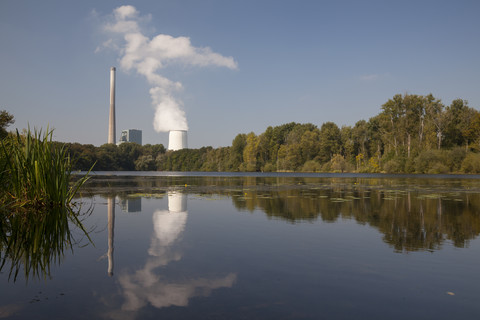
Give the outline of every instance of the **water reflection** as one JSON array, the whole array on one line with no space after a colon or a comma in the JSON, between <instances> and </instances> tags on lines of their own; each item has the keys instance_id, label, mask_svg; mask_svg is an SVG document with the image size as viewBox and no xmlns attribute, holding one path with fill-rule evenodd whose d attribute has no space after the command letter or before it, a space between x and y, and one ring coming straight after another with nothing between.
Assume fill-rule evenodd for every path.
<instances>
[{"instance_id":1,"label":"water reflection","mask_svg":"<svg viewBox=\"0 0 480 320\"><path fill-rule=\"evenodd\" d=\"M16 280L23 269L23 277L27 282L30 278L39 279L50 279L51 265L62 263L65 252L73 249L73 245L77 242L72 235L71 227L81 228L88 239L88 235L79 219L81 208L75 211L67 207L54 207L44 211L18 210L14 212L0 212L0 273L7 270L9 279ZM90 214L92 210L87 210L84 214Z\"/></svg>"},{"instance_id":2,"label":"water reflection","mask_svg":"<svg viewBox=\"0 0 480 320\"><path fill-rule=\"evenodd\" d=\"M360 223L369 225L382 232L384 241L393 247L395 251L404 252L420 250L437 250L448 240L458 247L468 246L469 242L480 234L480 181L473 179L459 179L385 178L324 178L288 177L176 177L149 177L143 181L138 177L120 177L120 186L128 185L131 189L139 188L153 192L164 192L181 189L185 192L195 194L216 194L231 197L233 203L238 210L245 211L261 210L270 218L286 220L291 223L321 219L326 222L335 222L341 219L353 219ZM94 182L93 186L100 187L101 181ZM110 177L109 184L115 179ZM158 213L160 218L164 213Z\"/></svg>"},{"instance_id":3,"label":"water reflection","mask_svg":"<svg viewBox=\"0 0 480 320\"><path fill-rule=\"evenodd\" d=\"M108 220L108 250L107 254L108 258L108 268L107 272L109 276L113 276L114 262L114 236L115 214L115 198L111 197L110 196L107 200Z\"/></svg>"},{"instance_id":4,"label":"water reflection","mask_svg":"<svg viewBox=\"0 0 480 320\"><path fill-rule=\"evenodd\" d=\"M136 311L150 304L158 309L169 306L187 306L191 297L202 296L208 296L212 290L232 286L236 279L236 274L230 273L224 276L214 277L189 278L185 275L179 275L177 280L171 275L163 275L166 266L171 263L182 259L182 250L180 244L187 221L188 216L187 205L187 195L183 193L171 192L168 196L168 210L157 210L152 214L153 232L148 250L148 257L143 268L132 272L124 270L120 273L118 280L121 287L124 301L121 307L123 311Z\"/></svg>"},{"instance_id":5,"label":"water reflection","mask_svg":"<svg viewBox=\"0 0 480 320\"><path fill-rule=\"evenodd\" d=\"M351 188L333 189L294 189L278 191L260 191L252 190L237 192L230 192L234 204L238 209L249 210L259 209L263 211L270 217L288 220L293 223L305 220L321 219L327 222L334 222L340 219L354 219L358 222L368 224L376 228L384 234L383 240L399 251L432 250L439 249L446 239L451 240L455 246L464 247L480 233L480 197L478 193L472 194L455 192L439 193L431 190L423 191L417 190L411 191L407 190L366 188Z\"/></svg>"},{"instance_id":6,"label":"water reflection","mask_svg":"<svg viewBox=\"0 0 480 320\"><path fill-rule=\"evenodd\" d=\"M141 212L141 198L139 197L129 197L131 198L123 199L121 200L122 210L126 212L132 213L133 212Z\"/></svg>"}]
</instances>

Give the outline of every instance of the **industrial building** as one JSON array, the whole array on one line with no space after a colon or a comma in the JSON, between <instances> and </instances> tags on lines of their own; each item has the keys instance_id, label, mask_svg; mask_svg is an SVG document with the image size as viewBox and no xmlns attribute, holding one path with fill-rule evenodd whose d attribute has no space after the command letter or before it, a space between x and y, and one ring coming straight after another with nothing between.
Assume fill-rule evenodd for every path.
<instances>
[{"instance_id":1,"label":"industrial building","mask_svg":"<svg viewBox=\"0 0 480 320\"><path fill-rule=\"evenodd\" d=\"M140 145L142 145L142 132L141 130L133 129L127 129L129 130L124 130L122 131L120 139L118 143L119 145L122 143L127 142L131 142L136 143Z\"/></svg>"}]
</instances>

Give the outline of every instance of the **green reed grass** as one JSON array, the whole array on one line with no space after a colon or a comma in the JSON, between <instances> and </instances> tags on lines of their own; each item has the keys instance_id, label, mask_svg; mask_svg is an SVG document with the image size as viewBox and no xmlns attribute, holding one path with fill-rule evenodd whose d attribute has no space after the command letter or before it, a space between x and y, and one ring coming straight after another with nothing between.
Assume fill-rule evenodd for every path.
<instances>
[{"instance_id":1,"label":"green reed grass","mask_svg":"<svg viewBox=\"0 0 480 320\"><path fill-rule=\"evenodd\" d=\"M3 180L5 181L7 200L11 200L15 207L38 208L49 208L68 205L78 190L87 180L88 175L77 181L71 187L70 182L72 167L72 162L64 145L56 144L52 142L53 131L48 131L44 134L40 131L31 133L29 129L25 135L20 135L18 132L6 142L2 143L3 154L6 160Z\"/></svg>"},{"instance_id":2,"label":"green reed grass","mask_svg":"<svg viewBox=\"0 0 480 320\"><path fill-rule=\"evenodd\" d=\"M74 241L70 229L70 223L82 230L87 237L91 241L79 218L79 212L72 201L79 188L88 180L88 174L71 183L72 162L64 146L52 141L53 132L47 130L44 134L40 131L32 133L28 130L23 136L17 133L3 140L0 152L1 158L0 184L0 271L6 264L10 265L9 276L15 280L22 266L27 280L29 275L36 277L42 275L46 276L50 274L50 263L59 262L65 249L71 249Z\"/></svg>"}]
</instances>

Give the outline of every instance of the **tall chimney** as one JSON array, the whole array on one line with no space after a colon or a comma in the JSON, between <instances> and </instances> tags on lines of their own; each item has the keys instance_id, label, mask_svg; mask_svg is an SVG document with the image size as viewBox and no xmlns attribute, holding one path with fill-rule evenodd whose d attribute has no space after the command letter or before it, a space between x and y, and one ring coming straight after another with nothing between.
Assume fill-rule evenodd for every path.
<instances>
[{"instance_id":1,"label":"tall chimney","mask_svg":"<svg viewBox=\"0 0 480 320\"><path fill-rule=\"evenodd\" d=\"M108 143L113 144L115 144L116 138L116 130L115 109L115 73L116 69L115 67L111 67L110 74L110 105L109 122Z\"/></svg>"}]
</instances>

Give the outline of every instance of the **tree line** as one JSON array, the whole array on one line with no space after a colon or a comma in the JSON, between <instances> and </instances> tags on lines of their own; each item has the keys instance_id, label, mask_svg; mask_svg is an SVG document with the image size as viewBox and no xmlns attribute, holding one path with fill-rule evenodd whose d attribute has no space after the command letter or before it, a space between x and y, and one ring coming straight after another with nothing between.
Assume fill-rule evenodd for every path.
<instances>
[{"instance_id":1,"label":"tree line","mask_svg":"<svg viewBox=\"0 0 480 320\"><path fill-rule=\"evenodd\" d=\"M233 140L231 146L218 148L206 147L173 151L167 151L162 144L141 146L133 143L124 143L118 146L111 144L105 144L99 147L74 143L67 144L77 170L88 170L95 163L94 170L190 171L305 172L367 172L406 173L480 173L480 112L469 106L467 100L457 99L447 106L432 95L397 94L382 105L379 114L367 120L359 120L352 126L339 126L332 122L325 122L319 127L311 123L303 124L293 122L277 126L270 126L262 133L258 135L252 132L238 134Z\"/></svg>"}]
</instances>

